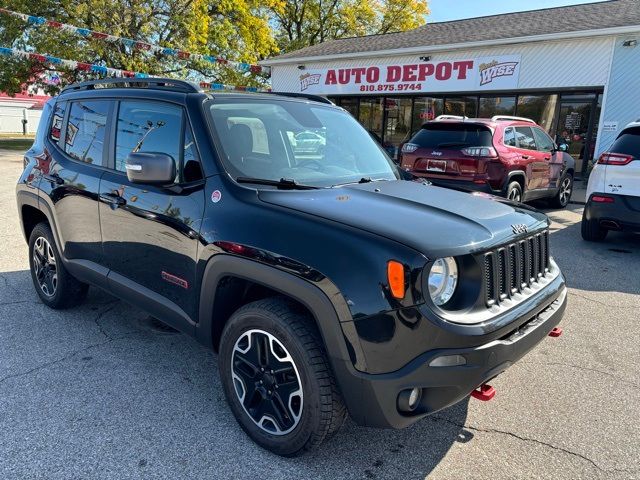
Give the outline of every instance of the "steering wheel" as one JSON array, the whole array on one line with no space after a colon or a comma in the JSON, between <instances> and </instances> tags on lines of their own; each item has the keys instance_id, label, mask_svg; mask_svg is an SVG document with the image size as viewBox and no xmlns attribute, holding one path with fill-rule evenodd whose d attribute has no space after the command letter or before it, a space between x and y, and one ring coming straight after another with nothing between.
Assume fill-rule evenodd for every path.
<instances>
[{"instance_id":1,"label":"steering wheel","mask_svg":"<svg viewBox=\"0 0 640 480\"><path fill-rule=\"evenodd\" d=\"M310 165L315 165L315 170L319 171L323 169L324 167L322 163L316 160L314 160L308 159L310 160L305 160L298 164L297 167L302 167L302 168L306 167Z\"/></svg>"}]
</instances>

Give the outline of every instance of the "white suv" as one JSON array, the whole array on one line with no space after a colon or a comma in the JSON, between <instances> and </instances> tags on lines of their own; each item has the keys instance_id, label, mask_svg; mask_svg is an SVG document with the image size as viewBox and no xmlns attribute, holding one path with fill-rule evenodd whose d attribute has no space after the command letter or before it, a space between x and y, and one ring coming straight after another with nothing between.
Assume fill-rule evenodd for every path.
<instances>
[{"instance_id":1,"label":"white suv","mask_svg":"<svg viewBox=\"0 0 640 480\"><path fill-rule=\"evenodd\" d=\"M609 230L619 230L640 232L640 120L626 126L614 142L609 151L601 155L590 176L587 189L587 202L583 214L581 230L583 239L590 241L603 241Z\"/></svg>"}]
</instances>

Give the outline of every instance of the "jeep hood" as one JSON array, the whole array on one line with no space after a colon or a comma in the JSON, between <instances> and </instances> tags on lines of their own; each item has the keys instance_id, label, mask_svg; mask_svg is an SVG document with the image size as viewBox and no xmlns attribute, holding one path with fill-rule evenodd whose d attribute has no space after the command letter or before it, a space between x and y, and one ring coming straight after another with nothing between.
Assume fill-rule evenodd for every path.
<instances>
[{"instance_id":1,"label":"jeep hood","mask_svg":"<svg viewBox=\"0 0 640 480\"><path fill-rule=\"evenodd\" d=\"M332 188L300 191L260 190L258 195L261 201L337 222L400 242L428 256L455 255L483 250L508 241L515 237L512 225L525 224L529 233L549 226L546 215L524 205L516 204L495 196L461 192L418 182L400 180L396 181L383 181Z\"/></svg>"}]
</instances>

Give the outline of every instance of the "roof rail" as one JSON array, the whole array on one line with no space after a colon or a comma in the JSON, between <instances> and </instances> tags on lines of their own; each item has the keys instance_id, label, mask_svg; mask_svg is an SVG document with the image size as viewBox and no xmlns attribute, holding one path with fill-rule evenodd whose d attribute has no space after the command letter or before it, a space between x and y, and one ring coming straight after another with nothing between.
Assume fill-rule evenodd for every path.
<instances>
[{"instance_id":1,"label":"roof rail","mask_svg":"<svg viewBox=\"0 0 640 480\"><path fill-rule=\"evenodd\" d=\"M434 121L451 120L466 120L469 118L465 116L447 115L440 115L435 118L434 117Z\"/></svg>"},{"instance_id":2,"label":"roof rail","mask_svg":"<svg viewBox=\"0 0 640 480\"><path fill-rule=\"evenodd\" d=\"M536 122L530 118L514 116L502 115L496 115L491 118L491 121L497 122L498 121L521 121L535 124Z\"/></svg>"},{"instance_id":3,"label":"roof rail","mask_svg":"<svg viewBox=\"0 0 640 480\"><path fill-rule=\"evenodd\" d=\"M309 94L292 92L277 92L271 91L270 94L285 96L295 98L302 98L321 103L333 105L335 104L329 100L325 97L318 95Z\"/></svg>"},{"instance_id":4,"label":"roof rail","mask_svg":"<svg viewBox=\"0 0 640 480\"><path fill-rule=\"evenodd\" d=\"M118 78L114 77L87 81L67 86L60 93L88 90L94 90L106 88L144 88L164 90L186 93L198 93L203 91L197 84L188 81L166 78L137 77L135 78Z\"/></svg>"}]
</instances>

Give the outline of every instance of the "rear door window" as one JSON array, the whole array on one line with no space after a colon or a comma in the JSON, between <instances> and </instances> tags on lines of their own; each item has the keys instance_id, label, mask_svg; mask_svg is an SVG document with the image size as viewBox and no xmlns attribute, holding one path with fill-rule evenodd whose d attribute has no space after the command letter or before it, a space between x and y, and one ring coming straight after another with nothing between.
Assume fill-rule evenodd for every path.
<instances>
[{"instance_id":1,"label":"rear door window","mask_svg":"<svg viewBox=\"0 0 640 480\"><path fill-rule=\"evenodd\" d=\"M640 127L634 127L623 131L619 137L615 141L609 150L610 152L633 156L633 157L640 160Z\"/></svg>"},{"instance_id":2,"label":"rear door window","mask_svg":"<svg viewBox=\"0 0 640 480\"><path fill-rule=\"evenodd\" d=\"M111 105L111 101L105 100L92 101L82 100L72 102L65 137L65 152L75 160L96 165L103 165L104 144L108 115Z\"/></svg>"},{"instance_id":3,"label":"rear door window","mask_svg":"<svg viewBox=\"0 0 640 480\"><path fill-rule=\"evenodd\" d=\"M515 129L512 127L508 127L510 128L505 129L504 138L504 143L506 146L517 147Z\"/></svg>"},{"instance_id":4,"label":"rear door window","mask_svg":"<svg viewBox=\"0 0 640 480\"><path fill-rule=\"evenodd\" d=\"M432 123L426 125L421 129L417 133L409 142L424 148L450 148L457 149L472 146L492 146L492 132L486 127L478 125L464 124L444 124Z\"/></svg>"},{"instance_id":5,"label":"rear door window","mask_svg":"<svg viewBox=\"0 0 640 480\"><path fill-rule=\"evenodd\" d=\"M533 135L534 135L531 127L515 127L516 138L517 146L522 149L536 150L536 143Z\"/></svg>"}]
</instances>

